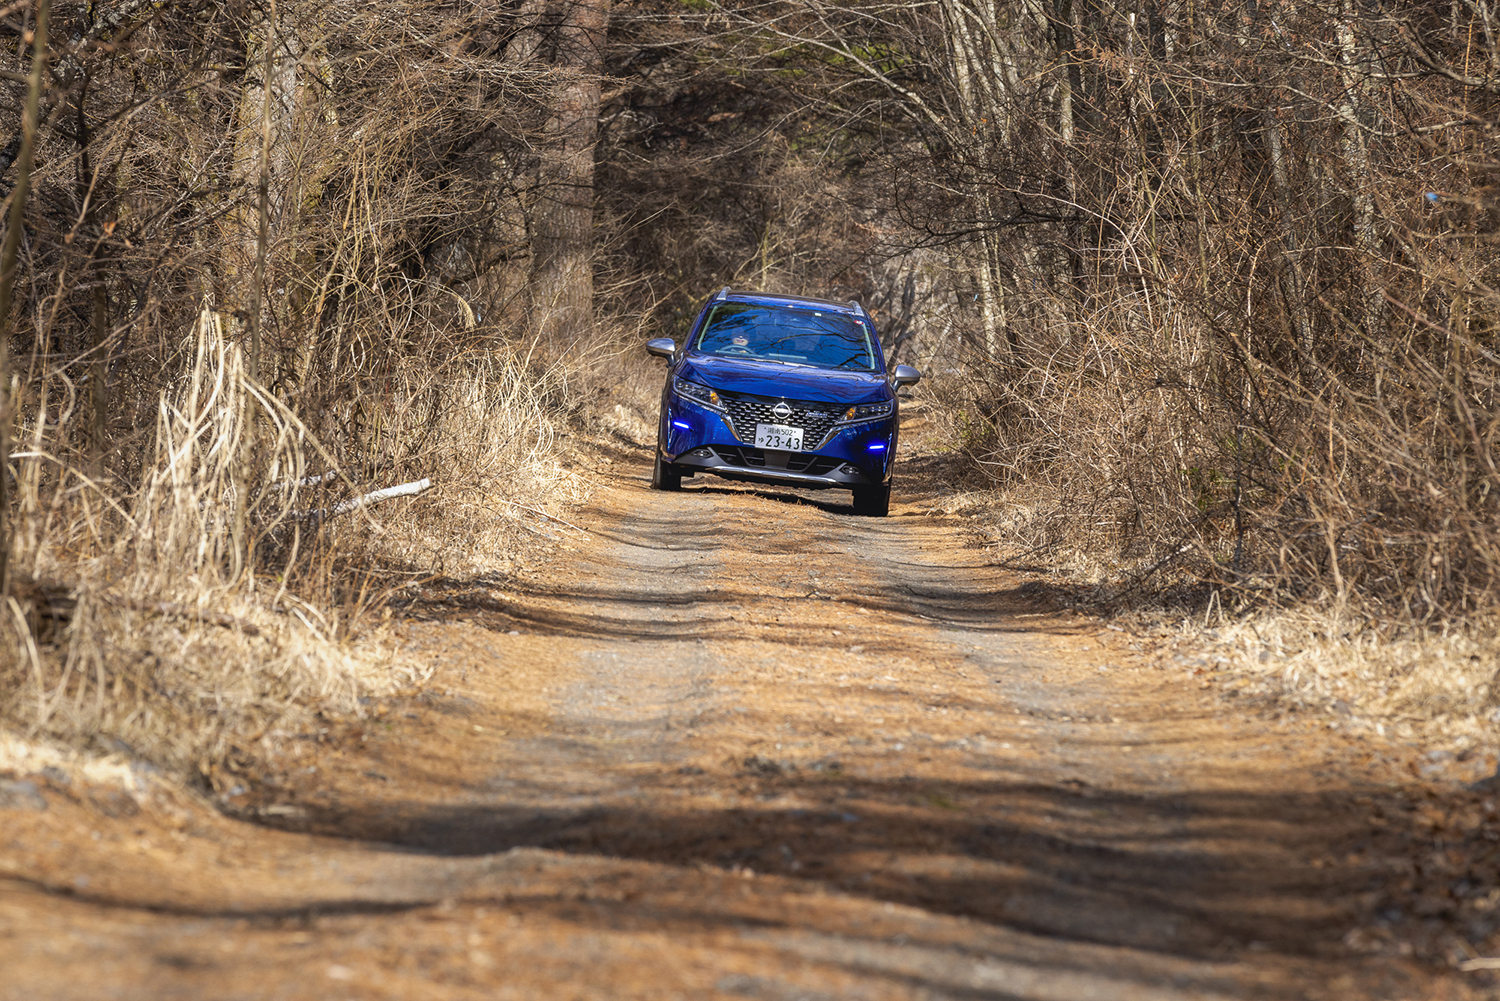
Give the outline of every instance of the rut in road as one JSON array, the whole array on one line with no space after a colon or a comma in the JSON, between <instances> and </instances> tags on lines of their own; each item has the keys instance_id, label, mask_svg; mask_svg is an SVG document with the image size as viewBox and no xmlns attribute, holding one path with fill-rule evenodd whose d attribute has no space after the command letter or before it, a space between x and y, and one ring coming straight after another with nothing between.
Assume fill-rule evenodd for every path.
<instances>
[{"instance_id":1,"label":"rut in road","mask_svg":"<svg viewBox=\"0 0 1500 1001\"><path fill-rule=\"evenodd\" d=\"M528 652L560 679L540 717L512 716L479 782L455 799L339 812L325 827L448 854L485 855L517 845L775 876L852 896L1046 938L1048 948L1124 947L1155 976L1104 977L1096 986L1112 997L1139 988L1151 997L1187 976L1191 994L1237 993L1235 968L1252 954L1255 981L1286 976L1291 997L1333 974L1290 968L1342 956L1345 893L1307 865L1307 851L1331 832L1325 805L1314 790L1287 791L1281 749L1252 729L1227 736L1200 704L1164 708L1153 685L1142 686L1093 635L1098 626L1051 613L965 542L961 527L913 514L881 520L855 517L834 499L712 487L655 495L630 484L605 496L592 545L578 544L560 578L476 614L547 641Z\"/></svg>"},{"instance_id":2,"label":"rut in road","mask_svg":"<svg viewBox=\"0 0 1500 1001\"><path fill-rule=\"evenodd\" d=\"M1311 777L1315 748L1252 717L1233 717L1144 667L1118 634L1056 609L968 544L962 524L906 506L887 519L856 518L834 498L697 486L668 495L644 490L645 471L633 466L604 490L545 576L525 587L450 581L410 608L405 656L432 658L442 691L276 782L242 808L319 836L246 827L226 833L255 879L165 870L157 883L111 889L111 906L152 906L126 939L88 926L88 904L72 919L92 943L91 961L121 984L212 983L257 971L245 997L318 997L328 976L349 997L1034 998L1229 998L1404 997L1429 985L1422 969L1395 957L1351 955L1343 941L1361 919L1366 876L1323 860L1361 821L1345 783ZM131 974L142 948L177 958ZM316 934L275 924L302 913ZM34 996L48 996L44 978L24 981Z\"/></svg>"}]
</instances>

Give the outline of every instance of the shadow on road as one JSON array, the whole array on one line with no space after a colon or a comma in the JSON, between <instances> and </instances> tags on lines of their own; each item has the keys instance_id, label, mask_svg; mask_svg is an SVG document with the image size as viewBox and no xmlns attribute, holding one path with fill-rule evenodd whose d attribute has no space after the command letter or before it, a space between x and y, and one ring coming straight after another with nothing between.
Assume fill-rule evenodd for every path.
<instances>
[{"instance_id":1,"label":"shadow on road","mask_svg":"<svg viewBox=\"0 0 1500 1001\"><path fill-rule=\"evenodd\" d=\"M1067 700L1100 684L1092 666L1048 680L1039 669L1011 670L1027 656L1018 640L1043 628L1055 638L1095 627L1039 615L1055 608L1054 595L955 545L935 554L902 534L924 530L906 519L855 519L844 504L781 491L706 486L630 504L601 528L573 576L504 598L470 581L434 582L447 616L490 630L567 639L588 650L624 651L618 688L646 661L693 663L738 650L793 663L848 654L852 632L873 663L953 657L996 683L994 700L945 694L942 709L984 731L1015 727L1015 714L1069 728L1066 741L1036 740L1028 759L991 739L914 745L899 759L867 728L841 763L831 739L823 759L782 760L738 751L717 761L676 749L636 759L618 724L576 714L519 719L512 732L546 735L500 745L485 777L456 788L451 760L414 761L397 748L381 769L401 776L385 795L311 805L301 828L454 858L488 856L519 847L548 849L573 858L653 863L679 874L732 878L785 899L775 908L736 912L733 900L670 899L659 893L575 902L539 897L532 904L589 926L713 927L717 922L771 936L790 934L825 959L839 951L813 934L836 925L814 915L834 897L970 922L974 928L1031 936L1006 961L1057 970L1089 969L1176 998L1216 992L1274 998L1336 995L1267 981L1257 995L1244 979L1220 983L1224 962L1300 962L1330 978L1363 953L1394 955L1398 925L1408 934L1415 888L1466 872L1462 859L1433 859L1431 872L1414 874L1405 861L1426 834L1401 791L1311 782L1287 769L1282 789L1274 776L1240 784L1232 767L1186 747L1182 729L1125 729L1097 740L1097 747L1213 774L1119 787L1048 758L1095 740L1079 724L1121 723ZM734 735L786 727L816 743L822 714L849 696L833 683L838 667L824 682L804 684L800 718L768 711L738 719ZM913 676L882 687L881 699L925 710L935 696ZM836 935L863 944L858 964L904 943L844 925ZM936 976L909 982L954 997L1029 997L1024 990L957 991ZM804 624L782 654L767 652L791 607ZM694 727L693 711L635 721L660 728ZM1181 698L1171 710L1173 726L1193 721L1193 701ZM941 752L955 765L948 779L923 765ZM797 531L774 530L783 508L798 511ZM1388 964L1392 985L1383 996L1402 996L1400 964ZM400 790L447 786L444 796L424 799ZM605 793L580 793L581 770ZM1449 919L1455 911L1427 901L1428 915ZM554 780L537 762L565 762ZM907 760L913 774L891 774Z\"/></svg>"},{"instance_id":2,"label":"shadow on road","mask_svg":"<svg viewBox=\"0 0 1500 1001\"><path fill-rule=\"evenodd\" d=\"M1247 948L1308 957L1344 955L1342 942L1357 916L1399 873L1380 867L1377 835L1354 821L1362 793L1274 796L1197 792L1155 797L1011 781L969 782L931 781L909 776L883 781L844 776L836 763L823 763L816 773L772 761L748 759L729 775L663 772L641 786L642 798L669 803L672 793L732 783L741 796L765 800L767 806L651 812L607 806L574 811L498 805L437 808L388 800L313 817L311 829L445 855L486 855L523 846L689 867L704 866L774 875L859 896L1069 940L1142 949L1197 959L1221 958ZM1366 857L1364 864L1286 866L1286 856L1329 854ZM511 783L504 798L524 804L560 791ZM784 796L821 805L786 809L774 804Z\"/></svg>"}]
</instances>

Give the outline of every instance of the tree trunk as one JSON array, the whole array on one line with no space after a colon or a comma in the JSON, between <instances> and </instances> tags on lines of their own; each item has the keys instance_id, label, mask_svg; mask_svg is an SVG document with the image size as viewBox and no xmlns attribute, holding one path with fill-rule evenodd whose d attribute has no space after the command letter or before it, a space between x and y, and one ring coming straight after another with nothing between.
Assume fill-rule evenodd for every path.
<instances>
[{"instance_id":1,"label":"tree trunk","mask_svg":"<svg viewBox=\"0 0 1500 1001\"><path fill-rule=\"evenodd\" d=\"M586 332L593 319L592 255L594 151L598 127L601 57L610 14L609 0L569 0L556 30L556 66L559 79L547 131L551 141L542 150L539 192L533 222L532 309L537 328L550 338L572 339Z\"/></svg>"},{"instance_id":2,"label":"tree trunk","mask_svg":"<svg viewBox=\"0 0 1500 1001\"><path fill-rule=\"evenodd\" d=\"M305 12L292 3L279 4L269 3L259 36L249 37L246 52L247 78L234 125L234 177L243 196L229 217L229 259L224 262L226 305L248 324L250 370L253 377L262 378L259 333L267 314L282 323L286 322L294 291L278 281L276 251L293 240L300 209L309 191L317 192L318 177L304 177L302 167L317 100L312 78L325 72L328 63L319 38L306 37L303 30L318 24L298 22ZM262 299L268 288L282 286L271 301L269 311L262 310Z\"/></svg>"},{"instance_id":3,"label":"tree trunk","mask_svg":"<svg viewBox=\"0 0 1500 1001\"><path fill-rule=\"evenodd\" d=\"M9 345L12 332L11 311L15 276L18 268L18 255L25 218L25 206L31 179L35 143L40 122L41 95L46 83L50 0L38 0L32 31L33 58L23 113L15 184L12 190L7 224L0 252L0 598L9 594L12 533L9 518L10 499L8 495L11 415Z\"/></svg>"},{"instance_id":4,"label":"tree trunk","mask_svg":"<svg viewBox=\"0 0 1500 1001\"><path fill-rule=\"evenodd\" d=\"M1281 127L1273 110L1268 108L1262 112L1262 130L1272 171L1277 222L1281 237L1281 272L1284 296L1291 321L1299 369L1305 388L1316 384L1312 323L1309 315L1299 235L1293 215L1293 196L1287 154L1282 140Z\"/></svg>"},{"instance_id":5,"label":"tree trunk","mask_svg":"<svg viewBox=\"0 0 1500 1001\"><path fill-rule=\"evenodd\" d=\"M1342 125L1341 149L1350 181L1349 194L1352 202L1358 284L1354 292L1354 300L1361 310L1361 323L1367 336L1377 337L1383 322L1384 302L1377 290L1376 262L1379 252L1373 193L1375 182L1371 174L1365 138L1360 121L1360 102L1368 74L1363 64L1364 55L1359 49L1356 37L1357 12L1352 2L1346 0L1343 15L1336 25L1339 53L1340 81L1344 90L1336 108Z\"/></svg>"}]
</instances>

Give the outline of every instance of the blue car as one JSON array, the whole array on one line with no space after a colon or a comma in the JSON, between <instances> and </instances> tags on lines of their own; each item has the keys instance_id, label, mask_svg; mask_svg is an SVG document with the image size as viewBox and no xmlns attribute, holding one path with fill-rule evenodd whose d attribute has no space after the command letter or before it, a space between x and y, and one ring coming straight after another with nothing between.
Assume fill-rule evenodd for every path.
<instances>
[{"instance_id":1,"label":"blue car","mask_svg":"<svg viewBox=\"0 0 1500 1001\"><path fill-rule=\"evenodd\" d=\"M888 372L873 320L862 305L793 296L731 291L727 286L705 303L681 348L670 338L653 339L646 344L647 352L670 361L662 399L652 488L677 491L684 477L708 472L727 479L808 488L851 489L856 512L876 516L887 515L898 432L898 387L918 382L921 373L904 364Z\"/></svg>"}]
</instances>

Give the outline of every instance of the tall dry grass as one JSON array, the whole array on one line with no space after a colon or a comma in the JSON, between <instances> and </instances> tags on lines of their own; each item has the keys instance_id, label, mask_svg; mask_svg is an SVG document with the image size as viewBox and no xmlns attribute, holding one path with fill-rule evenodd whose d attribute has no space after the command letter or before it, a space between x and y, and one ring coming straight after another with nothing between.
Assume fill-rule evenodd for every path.
<instances>
[{"instance_id":1,"label":"tall dry grass","mask_svg":"<svg viewBox=\"0 0 1500 1001\"><path fill-rule=\"evenodd\" d=\"M68 111L44 123L30 198L16 205L26 228L10 323L9 591L0 610L0 756L124 755L185 776L209 777L329 718L358 715L368 697L419 686L424 670L401 659L381 613L387 597L410 582L443 573L510 573L538 539L536 519L578 498L584 487L563 470L564 428L578 409L579 361L531 339L523 299L526 214L547 80L505 57L503 11L481 31L464 12L422 1L382 6L288 3L186 10L146 4L125 21L83 19L55 52L43 104ZM431 491L370 506L351 503L373 490L428 479Z\"/></svg>"},{"instance_id":2,"label":"tall dry grass","mask_svg":"<svg viewBox=\"0 0 1500 1001\"><path fill-rule=\"evenodd\" d=\"M510 352L491 352L445 374L440 393L425 379L411 381L389 401L380 448L398 448L438 481L429 494L327 518L333 499L363 490L288 407L247 377L241 346L227 340L221 319L205 309L190 332L193 365L161 395L151 449L132 490L98 481L47 452L48 428L37 421L20 423L28 447L12 454L20 490L12 555L16 584L4 617L3 718L8 729L30 739L129 755L181 774L211 774L228 756L251 757L327 717L358 716L367 698L416 688L425 668L401 660L379 614L384 598L402 585L437 572L505 573L524 549L528 524L506 509L539 510L575 500L580 487L558 469L560 414L544 399L545 380ZM254 562L247 573L231 572L237 489L246 489ZM240 470L246 437L254 437L248 476Z\"/></svg>"},{"instance_id":3,"label":"tall dry grass","mask_svg":"<svg viewBox=\"0 0 1500 1001\"><path fill-rule=\"evenodd\" d=\"M1500 475L1496 465L1500 371L1489 320L1500 298L1476 275L1433 260L1427 280L1468 289L1465 309L1442 315L1405 306L1394 294L1391 325L1379 339L1347 328L1342 356L1296 367L1251 345L1258 320L1232 325L1209 317L1195 290L1159 285L1150 312L1137 294L1080 315L1067 301L1052 303L1069 321L1034 338L1024 363L974 361L929 388L945 404L936 411L990 496L982 502L993 536L1016 565L1047 565L1091 584L1086 601L1225 635L1224 661L1294 704L1324 709L1337 705L1374 719L1480 726L1500 708L1500 658L1492 639L1500 630Z\"/></svg>"}]
</instances>

